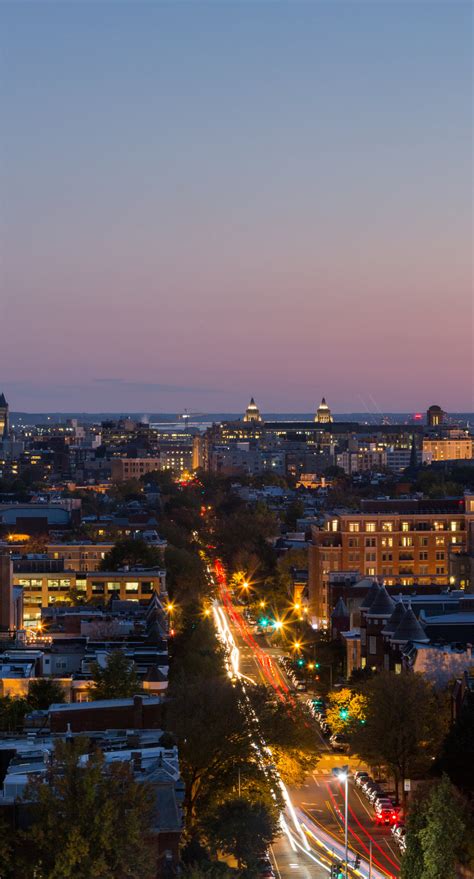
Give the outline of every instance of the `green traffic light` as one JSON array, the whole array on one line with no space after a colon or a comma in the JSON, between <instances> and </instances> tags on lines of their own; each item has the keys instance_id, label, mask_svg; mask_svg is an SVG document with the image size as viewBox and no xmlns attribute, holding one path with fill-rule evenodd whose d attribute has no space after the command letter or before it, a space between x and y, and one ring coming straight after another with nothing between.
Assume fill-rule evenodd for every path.
<instances>
[{"instance_id":1,"label":"green traffic light","mask_svg":"<svg viewBox=\"0 0 474 879\"><path fill-rule=\"evenodd\" d=\"M349 713L347 709L343 708L341 708L339 714L341 719L345 720L348 719Z\"/></svg>"},{"instance_id":2,"label":"green traffic light","mask_svg":"<svg viewBox=\"0 0 474 879\"><path fill-rule=\"evenodd\" d=\"M318 669L320 668L320 663L318 662L315 663L315 668Z\"/></svg>"},{"instance_id":3,"label":"green traffic light","mask_svg":"<svg viewBox=\"0 0 474 879\"><path fill-rule=\"evenodd\" d=\"M299 667L304 666L305 662L305 660L301 658L299 658L297 663Z\"/></svg>"}]
</instances>

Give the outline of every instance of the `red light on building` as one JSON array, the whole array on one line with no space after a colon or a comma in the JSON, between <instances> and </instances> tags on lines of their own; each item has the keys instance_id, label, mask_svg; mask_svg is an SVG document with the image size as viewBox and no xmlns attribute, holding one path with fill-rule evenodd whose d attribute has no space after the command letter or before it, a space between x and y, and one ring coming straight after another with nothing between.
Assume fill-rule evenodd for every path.
<instances>
[{"instance_id":1,"label":"red light on building","mask_svg":"<svg viewBox=\"0 0 474 879\"><path fill-rule=\"evenodd\" d=\"M421 421L423 417L422 413L415 413L413 416L413 420L416 421Z\"/></svg>"}]
</instances>

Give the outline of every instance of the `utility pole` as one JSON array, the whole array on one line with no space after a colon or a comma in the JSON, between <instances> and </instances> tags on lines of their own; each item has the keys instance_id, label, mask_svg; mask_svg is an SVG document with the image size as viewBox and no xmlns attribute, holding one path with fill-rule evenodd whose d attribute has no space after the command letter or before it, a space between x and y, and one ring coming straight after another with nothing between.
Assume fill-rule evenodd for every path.
<instances>
[{"instance_id":1,"label":"utility pole","mask_svg":"<svg viewBox=\"0 0 474 879\"><path fill-rule=\"evenodd\" d=\"M369 843L369 875L368 879L372 879L372 841L370 838Z\"/></svg>"}]
</instances>

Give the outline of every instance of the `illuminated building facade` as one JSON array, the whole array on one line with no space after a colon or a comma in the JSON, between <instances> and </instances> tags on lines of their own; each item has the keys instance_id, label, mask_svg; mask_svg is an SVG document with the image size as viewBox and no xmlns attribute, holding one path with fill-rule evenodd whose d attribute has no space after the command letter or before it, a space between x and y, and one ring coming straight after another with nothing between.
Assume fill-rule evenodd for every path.
<instances>
[{"instance_id":1,"label":"illuminated building facade","mask_svg":"<svg viewBox=\"0 0 474 879\"><path fill-rule=\"evenodd\" d=\"M327 424L333 422L333 418L329 407L326 402L325 398L323 397L320 405L317 410L314 421L320 424Z\"/></svg>"},{"instance_id":2,"label":"illuminated building facade","mask_svg":"<svg viewBox=\"0 0 474 879\"><path fill-rule=\"evenodd\" d=\"M474 494L461 498L442 500L417 500L362 501L361 512L338 514L327 518L323 529L312 527L312 542L309 548L309 601L311 617L318 626L327 627L331 614L329 582L331 572L346 571L358 571L361 576L381 576L388 587L398 582L407 586L426 586L434 583L447 586L451 583L450 558L466 551L470 556L474 551Z\"/></svg>"},{"instance_id":3,"label":"illuminated building facade","mask_svg":"<svg viewBox=\"0 0 474 879\"><path fill-rule=\"evenodd\" d=\"M0 395L0 440L7 439L9 432L9 407L5 397L2 392Z\"/></svg>"}]
</instances>

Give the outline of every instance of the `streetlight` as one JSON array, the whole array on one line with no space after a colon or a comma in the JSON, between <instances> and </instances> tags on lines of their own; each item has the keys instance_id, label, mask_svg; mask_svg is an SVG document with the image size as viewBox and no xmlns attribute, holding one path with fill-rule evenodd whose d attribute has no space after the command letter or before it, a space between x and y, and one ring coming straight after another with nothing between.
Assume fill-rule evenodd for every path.
<instances>
[{"instance_id":1,"label":"streetlight","mask_svg":"<svg viewBox=\"0 0 474 879\"><path fill-rule=\"evenodd\" d=\"M348 877L348 787L349 767L346 766L341 768L333 768L332 773L339 781L344 782L345 798L344 821L344 840L345 854L344 858L345 872L345 879Z\"/></svg>"}]
</instances>

